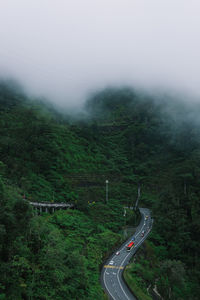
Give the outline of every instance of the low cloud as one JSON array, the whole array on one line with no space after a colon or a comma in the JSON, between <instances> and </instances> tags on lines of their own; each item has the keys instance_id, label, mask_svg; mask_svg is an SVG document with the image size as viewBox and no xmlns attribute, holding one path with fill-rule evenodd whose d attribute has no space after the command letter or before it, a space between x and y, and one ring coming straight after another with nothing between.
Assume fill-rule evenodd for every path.
<instances>
[{"instance_id":1,"label":"low cloud","mask_svg":"<svg viewBox=\"0 0 200 300\"><path fill-rule=\"evenodd\" d=\"M199 16L200 4L199 0L170 0L166 1L154 0L72 0L36 0L32 1L20 0L7 0L0 2L0 77L15 77L32 94L36 96L45 96L60 106L71 107L80 107L91 92L110 86L128 85L149 90L160 89L185 93L199 100L200 90L200 62L199 58L200 48L199 34L200 28L200 20Z\"/></svg>"}]
</instances>

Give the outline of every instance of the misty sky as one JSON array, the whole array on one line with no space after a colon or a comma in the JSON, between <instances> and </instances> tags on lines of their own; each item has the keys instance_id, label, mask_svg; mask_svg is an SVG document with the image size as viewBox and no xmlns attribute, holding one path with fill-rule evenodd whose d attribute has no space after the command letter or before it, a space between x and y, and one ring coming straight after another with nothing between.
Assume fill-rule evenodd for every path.
<instances>
[{"instance_id":1,"label":"misty sky","mask_svg":"<svg viewBox=\"0 0 200 300\"><path fill-rule=\"evenodd\" d=\"M0 76L7 77L14 77L34 95L43 95L62 105L75 106L82 103L91 91L109 86L129 85L149 89L153 88L174 89L188 92L192 95L200 96L200 0L194 0L0 0Z\"/></svg>"}]
</instances>

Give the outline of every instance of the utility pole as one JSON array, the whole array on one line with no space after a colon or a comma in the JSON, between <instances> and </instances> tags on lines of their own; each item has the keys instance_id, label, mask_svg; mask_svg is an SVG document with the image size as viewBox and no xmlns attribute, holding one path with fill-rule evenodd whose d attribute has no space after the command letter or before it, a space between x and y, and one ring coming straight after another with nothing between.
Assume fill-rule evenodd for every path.
<instances>
[{"instance_id":1,"label":"utility pole","mask_svg":"<svg viewBox=\"0 0 200 300\"><path fill-rule=\"evenodd\" d=\"M106 185L106 205L108 202L108 185L109 181L107 180L105 181Z\"/></svg>"}]
</instances>

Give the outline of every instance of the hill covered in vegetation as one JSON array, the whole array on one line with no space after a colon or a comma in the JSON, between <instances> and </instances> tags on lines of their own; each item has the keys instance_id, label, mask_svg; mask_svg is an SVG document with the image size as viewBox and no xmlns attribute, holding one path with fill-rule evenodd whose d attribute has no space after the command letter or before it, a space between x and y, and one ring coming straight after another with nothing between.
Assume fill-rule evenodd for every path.
<instances>
[{"instance_id":1,"label":"hill covered in vegetation","mask_svg":"<svg viewBox=\"0 0 200 300\"><path fill-rule=\"evenodd\" d=\"M146 293L147 286L157 284L158 289L165 299L198 299L199 291L198 283L200 278L199 243L200 224L199 217L200 128L194 121L199 104L189 105L183 102L166 97L154 99L127 88L117 89L107 89L96 94L87 101L84 114L80 117L67 116L58 112L49 104L31 100L16 86L1 81L0 88L0 172L1 176L0 187L0 270L2 275L0 279L0 299L103 299L104 295L99 282L99 268L108 253L123 240L119 231L127 224L135 224L139 214L130 212L126 219L123 215L123 205L134 206L138 195L138 189L142 190L139 205L151 208L154 218L154 226L152 235L136 267L131 268L132 277L139 275L141 280L135 284ZM73 202L76 206L76 210L60 211L52 215L34 216L27 200L59 202ZM109 180L109 196L107 202L105 195L105 180Z\"/></svg>"}]
</instances>

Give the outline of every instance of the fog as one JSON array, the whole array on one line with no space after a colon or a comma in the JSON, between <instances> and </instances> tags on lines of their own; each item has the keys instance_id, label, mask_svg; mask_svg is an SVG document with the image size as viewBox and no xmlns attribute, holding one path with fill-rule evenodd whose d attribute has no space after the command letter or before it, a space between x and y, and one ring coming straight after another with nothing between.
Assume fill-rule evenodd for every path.
<instances>
[{"instance_id":1,"label":"fog","mask_svg":"<svg viewBox=\"0 0 200 300\"><path fill-rule=\"evenodd\" d=\"M185 93L197 99L200 95L200 61L199 57L200 49L200 20L199 16L200 6L200 0L82 0L0 0L0 77L5 78L11 77L18 80L31 95L46 97L62 107L80 107L91 92L110 86L118 87L123 85L150 90L161 90Z\"/></svg>"}]
</instances>

